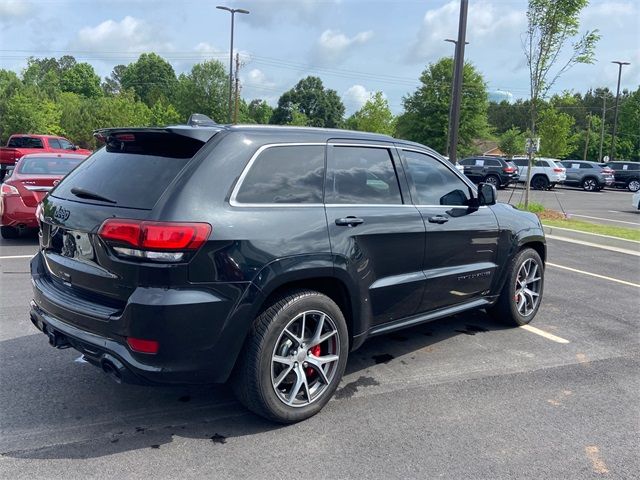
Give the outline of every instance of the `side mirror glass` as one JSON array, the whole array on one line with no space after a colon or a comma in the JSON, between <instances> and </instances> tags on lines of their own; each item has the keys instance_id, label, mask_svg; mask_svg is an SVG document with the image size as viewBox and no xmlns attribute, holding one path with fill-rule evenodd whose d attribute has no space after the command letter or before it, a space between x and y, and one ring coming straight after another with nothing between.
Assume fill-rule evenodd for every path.
<instances>
[{"instance_id":1,"label":"side mirror glass","mask_svg":"<svg viewBox=\"0 0 640 480\"><path fill-rule=\"evenodd\" d=\"M482 206L486 206L495 205L497 198L497 191L495 186L487 183L480 183L478 190L479 204Z\"/></svg>"}]
</instances>

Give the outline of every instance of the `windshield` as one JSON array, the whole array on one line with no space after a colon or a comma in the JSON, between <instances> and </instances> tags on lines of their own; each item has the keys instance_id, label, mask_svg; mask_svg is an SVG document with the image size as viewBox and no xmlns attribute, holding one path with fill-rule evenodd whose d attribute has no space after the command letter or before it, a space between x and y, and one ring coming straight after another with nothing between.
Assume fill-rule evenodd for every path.
<instances>
[{"instance_id":1,"label":"windshield","mask_svg":"<svg viewBox=\"0 0 640 480\"><path fill-rule=\"evenodd\" d=\"M28 158L29 157L21 159L18 168L18 173L28 175L65 175L69 172L84 160L84 157L72 158L50 157L38 157Z\"/></svg>"}]
</instances>

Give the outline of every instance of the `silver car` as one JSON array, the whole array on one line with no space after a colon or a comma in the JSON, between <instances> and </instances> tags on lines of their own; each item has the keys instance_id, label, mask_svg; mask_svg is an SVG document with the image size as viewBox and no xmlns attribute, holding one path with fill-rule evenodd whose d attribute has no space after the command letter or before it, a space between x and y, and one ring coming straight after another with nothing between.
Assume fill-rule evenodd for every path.
<instances>
[{"instance_id":1,"label":"silver car","mask_svg":"<svg viewBox=\"0 0 640 480\"><path fill-rule=\"evenodd\" d=\"M581 187L586 191L598 191L606 186L609 187L613 185L615 181L614 172L611 168L605 165L594 162L581 160L565 160L560 162L566 169L566 176L565 185Z\"/></svg>"}]
</instances>

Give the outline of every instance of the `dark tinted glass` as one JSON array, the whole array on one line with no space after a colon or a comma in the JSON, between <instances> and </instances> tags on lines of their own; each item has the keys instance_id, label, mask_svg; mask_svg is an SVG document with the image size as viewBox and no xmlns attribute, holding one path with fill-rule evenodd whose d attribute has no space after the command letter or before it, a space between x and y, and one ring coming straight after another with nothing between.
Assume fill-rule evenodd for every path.
<instances>
[{"instance_id":1,"label":"dark tinted glass","mask_svg":"<svg viewBox=\"0 0 640 480\"><path fill-rule=\"evenodd\" d=\"M468 166L475 165L475 160L470 158L468 158L460 161L459 163L464 166Z\"/></svg>"},{"instance_id":2,"label":"dark tinted glass","mask_svg":"<svg viewBox=\"0 0 640 480\"><path fill-rule=\"evenodd\" d=\"M581 163L580 165L580 169L590 169L594 168L593 165L586 163Z\"/></svg>"},{"instance_id":3,"label":"dark tinted glass","mask_svg":"<svg viewBox=\"0 0 640 480\"><path fill-rule=\"evenodd\" d=\"M64 139L60 138L58 140L61 146L61 148L71 150L73 149L74 145L70 142Z\"/></svg>"},{"instance_id":4,"label":"dark tinted glass","mask_svg":"<svg viewBox=\"0 0 640 480\"><path fill-rule=\"evenodd\" d=\"M82 162L83 158L70 158L48 157L39 157L35 158L22 158L19 163L18 172L22 174L47 175L65 175Z\"/></svg>"},{"instance_id":5,"label":"dark tinted glass","mask_svg":"<svg viewBox=\"0 0 640 480\"><path fill-rule=\"evenodd\" d=\"M41 138L25 137L14 137L9 140L8 147L19 148L43 148L43 144Z\"/></svg>"},{"instance_id":6,"label":"dark tinted glass","mask_svg":"<svg viewBox=\"0 0 640 480\"><path fill-rule=\"evenodd\" d=\"M416 202L421 205L467 205L470 198L468 186L456 175L449 169L434 158L427 155L409 151L403 151L408 169L408 173L412 180L417 191L418 198Z\"/></svg>"},{"instance_id":7,"label":"dark tinted glass","mask_svg":"<svg viewBox=\"0 0 640 480\"><path fill-rule=\"evenodd\" d=\"M535 166L540 167L549 167L549 163L547 161L541 160L536 160L535 162Z\"/></svg>"},{"instance_id":8,"label":"dark tinted glass","mask_svg":"<svg viewBox=\"0 0 640 480\"><path fill-rule=\"evenodd\" d=\"M332 153L329 157L328 165L326 203L343 204L403 204L396 174L389 150L385 148L347 147L333 147Z\"/></svg>"},{"instance_id":9,"label":"dark tinted glass","mask_svg":"<svg viewBox=\"0 0 640 480\"><path fill-rule=\"evenodd\" d=\"M115 201L116 205L134 208L151 209L166 189L169 184L202 146L202 142L184 136L160 133L137 133L127 141L119 141L115 138L109 138L106 146L95 153L64 179L52 193L55 197L79 200L70 190L74 187L78 187ZM91 203L100 201L83 199L82 201Z\"/></svg>"},{"instance_id":10,"label":"dark tinted glass","mask_svg":"<svg viewBox=\"0 0 640 480\"><path fill-rule=\"evenodd\" d=\"M284 146L267 148L255 160L243 182L235 199L241 203L280 204L307 204L322 203L322 188L324 177L324 146Z\"/></svg>"},{"instance_id":11,"label":"dark tinted glass","mask_svg":"<svg viewBox=\"0 0 640 480\"><path fill-rule=\"evenodd\" d=\"M527 167L528 165L528 160L526 159L515 159L514 158L513 163L520 167Z\"/></svg>"},{"instance_id":12,"label":"dark tinted glass","mask_svg":"<svg viewBox=\"0 0 640 480\"><path fill-rule=\"evenodd\" d=\"M501 164L499 160L493 159L488 159L486 160L485 161L485 165L494 167L498 167L502 165Z\"/></svg>"}]
</instances>

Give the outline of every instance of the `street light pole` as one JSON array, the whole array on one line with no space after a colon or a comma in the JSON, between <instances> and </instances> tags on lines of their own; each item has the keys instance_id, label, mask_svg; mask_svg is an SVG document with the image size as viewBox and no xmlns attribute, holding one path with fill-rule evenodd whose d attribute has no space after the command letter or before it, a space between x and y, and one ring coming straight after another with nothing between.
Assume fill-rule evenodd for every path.
<instances>
[{"instance_id":1,"label":"street light pole","mask_svg":"<svg viewBox=\"0 0 640 480\"><path fill-rule=\"evenodd\" d=\"M451 89L450 104L448 120L448 131L450 136L452 116L453 101L454 89L454 84L453 79L455 76L455 49L454 54L452 72L452 80ZM449 157L449 152L450 146L448 140L445 147L445 156ZM451 39L444 39L443 41L453 43L455 48L458 41ZM465 42L466 46L470 42Z\"/></svg>"},{"instance_id":2,"label":"street light pole","mask_svg":"<svg viewBox=\"0 0 640 480\"><path fill-rule=\"evenodd\" d=\"M617 125L618 115L618 110L620 89L621 77L621 72L623 65L629 65L629 62L617 61L612 61L611 63L618 64L619 68L618 72L617 89L616 99L615 104L614 123L612 135L612 141L610 155L610 161L615 160L615 146Z\"/></svg>"},{"instance_id":3,"label":"street light pole","mask_svg":"<svg viewBox=\"0 0 640 480\"><path fill-rule=\"evenodd\" d=\"M247 14L251 13L247 10L243 9L234 9L224 6L218 6L215 8L227 11L231 13L230 45L229 77L229 84L228 107L228 123L232 123L233 97L232 93L233 91L233 55L234 33L234 21L235 13Z\"/></svg>"},{"instance_id":4,"label":"street light pole","mask_svg":"<svg viewBox=\"0 0 640 480\"><path fill-rule=\"evenodd\" d=\"M457 152L458 134L462 84L463 80L464 54L466 42L466 33L468 4L468 0L461 0L460 5L460 11L458 37L456 44L454 79L453 80L453 90L451 110L451 119L449 131L449 159L453 164L457 164Z\"/></svg>"}]
</instances>

